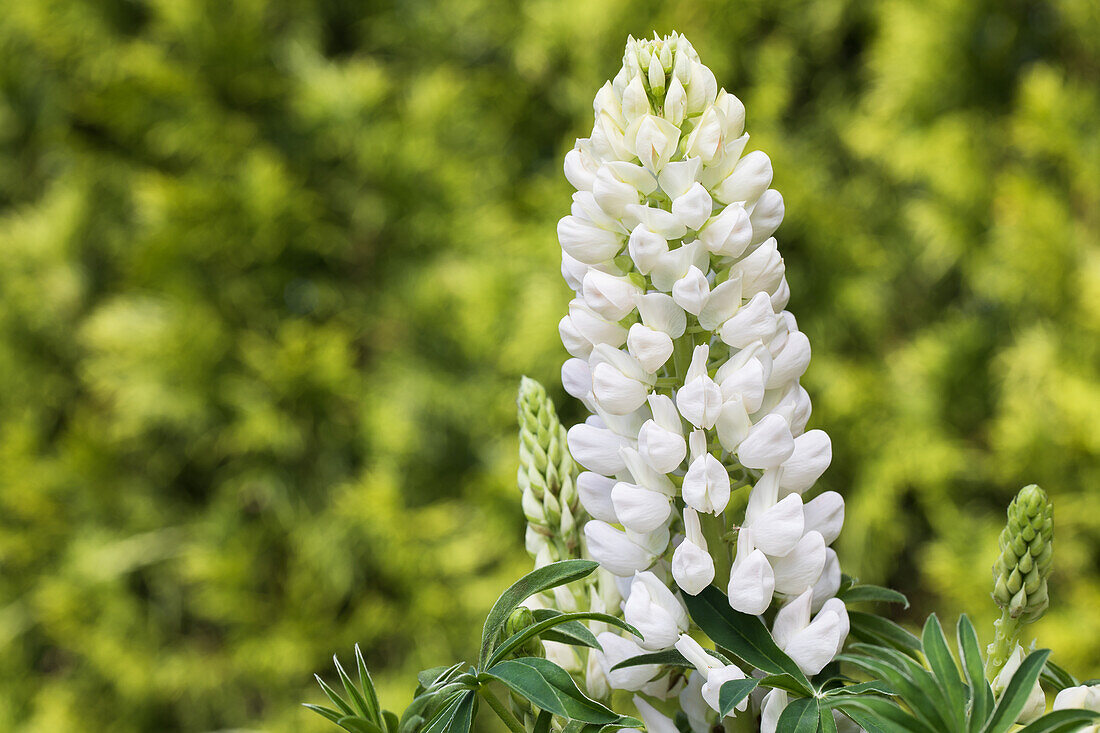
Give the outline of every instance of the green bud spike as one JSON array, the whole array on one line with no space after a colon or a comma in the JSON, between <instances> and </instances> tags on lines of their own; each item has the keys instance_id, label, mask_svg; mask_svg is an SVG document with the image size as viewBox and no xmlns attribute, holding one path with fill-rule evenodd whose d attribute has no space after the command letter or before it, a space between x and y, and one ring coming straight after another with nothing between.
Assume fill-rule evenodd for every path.
<instances>
[{"instance_id":1,"label":"green bud spike","mask_svg":"<svg viewBox=\"0 0 1100 733\"><path fill-rule=\"evenodd\" d=\"M559 421L554 407L543 386L534 379L522 377L517 402L520 466L516 480L522 493L522 508L534 535L538 538L534 547L527 547L536 558L543 546L550 545L542 555L556 559L580 558L579 526L583 524L583 513L575 483L577 471L566 446L566 431Z\"/></svg>"},{"instance_id":2,"label":"green bud spike","mask_svg":"<svg viewBox=\"0 0 1100 733\"><path fill-rule=\"evenodd\" d=\"M1053 507L1044 491L1036 485L1029 485L1021 490L1008 507L1006 525L999 538L1000 553L993 566L993 598L1002 610L1002 616L995 624L995 640L988 648L987 674L990 680L1002 669L1018 640L1021 625L1037 621L1045 612L1049 604L1047 581L1052 565L1053 553Z\"/></svg>"},{"instance_id":3,"label":"green bud spike","mask_svg":"<svg viewBox=\"0 0 1100 733\"><path fill-rule=\"evenodd\" d=\"M506 621L501 636L502 640L506 639L528 627L534 625L535 619L531 610L521 605L513 611ZM536 636L530 638L512 652L513 657L544 657L544 650L541 640Z\"/></svg>"}]
</instances>

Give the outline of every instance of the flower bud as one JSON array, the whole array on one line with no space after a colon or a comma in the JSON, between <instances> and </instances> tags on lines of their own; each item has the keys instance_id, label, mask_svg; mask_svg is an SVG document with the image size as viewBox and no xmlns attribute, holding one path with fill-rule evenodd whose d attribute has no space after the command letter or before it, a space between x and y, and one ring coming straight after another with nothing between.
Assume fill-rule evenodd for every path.
<instances>
[{"instance_id":1,"label":"flower bud","mask_svg":"<svg viewBox=\"0 0 1100 733\"><path fill-rule=\"evenodd\" d=\"M751 211L750 218L753 232L752 239L752 244L762 242L772 235L781 223L785 212L783 197L779 192L773 189L769 189L763 193Z\"/></svg>"},{"instance_id":2,"label":"flower bud","mask_svg":"<svg viewBox=\"0 0 1100 733\"><path fill-rule=\"evenodd\" d=\"M532 611L524 606L519 606L511 613L505 622L501 635L502 640L507 639L526 628L533 625L535 621ZM511 657L545 657L542 641L537 636L533 636L511 652Z\"/></svg>"},{"instance_id":3,"label":"flower bud","mask_svg":"<svg viewBox=\"0 0 1100 733\"><path fill-rule=\"evenodd\" d=\"M1052 564L1053 508L1042 489L1031 484L1020 491L1008 508L1008 520L999 540L1001 552L993 568L994 580L994 598L1001 608L1008 610L1010 617L1029 624L1041 617L1047 608L1048 600L1046 585Z\"/></svg>"},{"instance_id":4,"label":"flower bud","mask_svg":"<svg viewBox=\"0 0 1100 733\"><path fill-rule=\"evenodd\" d=\"M743 528L738 534L737 554L732 567L727 592L730 605L735 610L752 615L758 615L764 613L770 605L775 588L775 576L768 559L763 552L755 548L752 542L752 530Z\"/></svg>"}]
</instances>

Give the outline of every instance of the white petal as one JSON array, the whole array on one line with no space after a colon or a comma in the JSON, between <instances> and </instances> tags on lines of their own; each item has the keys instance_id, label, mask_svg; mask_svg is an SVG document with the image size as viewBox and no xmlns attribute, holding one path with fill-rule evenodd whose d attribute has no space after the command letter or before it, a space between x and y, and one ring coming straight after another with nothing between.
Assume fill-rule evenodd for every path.
<instances>
[{"instance_id":1,"label":"white petal","mask_svg":"<svg viewBox=\"0 0 1100 733\"><path fill-rule=\"evenodd\" d=\"M603 649L602 653L593 649L592 653L598 656L600 665L612 688L635 691L639 690L660 671L659 665L640 665L611 671L615 665L627 659L645 654L646 650L632 640L611 632L604 632L597 635L597 639Z\"/></svg>"},{"instance_id":2,"label":"white petal","mask_svg":"<svg viewBox=\"0 0 1100 733\"><path fill-rule=\"evenodd\" d=\"M596 519L611 523L619 523L611 497L611 491L616 482L612 479L586 470L578 475L576 483L581 504L589 515Z\"/></svg>"},{"instance_id":3,"label":"white petal","mask_svg":"<svg viewBox=\"0 0 1100 733\"><path fill-rule=\"evenodd\" d=\"M739 257L750 244L752 237L752 229L751 220L743 205L739 203L734 203L727 206L715 216L711 217L699 231L698 236L708 251L726 257Z\"/></svg>"},{"instance_id":4,"label":"white petal","mask_svg":"<svg viewBox=\"0 0 1100 733\"><path fill-rule=\"evenodd\" d=\"M590 470L603 475L615 475L626 468L619 450L621 443L619 438L611 429L600 428L587 424L579 424L570 428L567 434L567 443L572 457L581 465Z\"/></svg>"},{"instance_id":5,"label":"white petal","mask_svg":"<svg viewBox=\"0 0 1100 733\"><path fill-rule=\"evenodd\" d=\"M650 373L656 373L667 361L671 356L674 349L674 345L671 337L662 331L656 330L640 323L634 323L628 332L627 345L630 354Z\"/></svg>"},{"instance_id":6,"label":"white petal","mask_svg":"<svg viewBox=\"0 0 1100 733\"><path fill-rule=\"evenodd\" d=\"M777 613L772 629L772 636L778 646L785 649L788 644L803 630L810 624L811 616L812 591L808 590L782 606Z\"/></svg>"},{"instance_id":7,"label":"white petal","mask_svg":"<svg viewBox=\"0 0 1100 733\"><path fill-rule=\"evenodd\" d=\"M723 403L719 416L715 424L720 443L725 450L732 452L736 450L738 445L747 437L752 426L750 418L740 398L734 398Z\"/></svg>"},{"instance_id":8,"label":"white petal","mask_svg":"<svg viewBox=\"0 0 1100 733\"><path fill-rule=\"evenodd\" d=\"M597 264L614 258L622 248L622 236L618 233L601 229L590 222L568 215L559 220L557 230L559 241L564 251L579 261L589 264Z\"/></svg>"},{"instance_id":9,"label":"white petal","mask_svg":"<svg viewBox=\"0 0 1100 733\"><path fill-rule=\"evenodd\" d=\"M638 117L652 113L651 109L641 73L635 75L623 93L622 98L622 111L625 120L630 121Z\"/></svg>"},{"instance_id":10,"label":"white petal","mask_svg":"<svg viewBox=\"0 0 1100 733\"><path fill-rule=\"evenodd\" d=\"M562 259L561 272L568 286L575 292L579 293L582 287L582 281L589 268L589 266L575 259L563 250L561 254Z\"/></svg>"},{"instance_id":11,"label":"white petal","mask_svg":"<svg viewBox=\"0 0 1100 733\"><path fill-rule=\"evenodd\" d=\"M644 404L649 393L648 385L627 376L609 363L601 362L592 369L593 394L600 405L609 412L616 415L625 415L636 410Z\"/></svg>"},{"instance_id":12,"label":"white petal","mask_svg":"<svg viewBox=\"0 0 1100 733\"><path fill-rule=\"evenodd\" d=\"M687 274L690 267L694 265L702 270L708 266L709 255L698 239L659 256L650 274L653 286L662 292L670 292L677 280Z\"/></svg>"},{"instance_id":13,"label":"white petal","mask_svg":"<svg viewBox=\"0 0 1100 733\"><path fill-rule=\"evenodd\" d=\"M733 567L728 587L729 604L736 610L752 615L762 614L770 605L775 587L775 576L766 556L759 550L752 550L744 560L738 558Z\"/></svg>"},{"instance_id":14,"label":"white petal","mask_svg":"<svg viewBox=\"0 0 1100 733\"><path fill-rule=\"evenodd\" d=\"M668 520L672 508L669 496L663 493L650 490L634 484L619 482L612 488L611 496L616 515L624 527L638 533L648 533L660 527Z\"/></svg>"},{"instance_id":15,"label":"white petal","mask_svg":"<svg viewBox=\"0 0 1100 733\"><path fill-rule=\"evenodd\" d=\"M702 376L689 382L677 392L676 403L681 415L695 426L708 429L713 427L722 409L723 402L720 388L713 380L706 376Z\"/></svg>"},{"instance_id":16,"label":"white petal","mask_svg":"<svg viewBox=\"0 0 1100 733\"><path fill-rule=\"evenodd\" d=\"M667 240L679 239L685 235L687 230L683 223L673 214L669 211L653 206L639 204L626 206L626 215L624 222L636 222L644 225Z\"/></svg>"},{"instance_id":17,"label":"white petal","mask_svg":"<svg viewBox=\"0 0 1100 733\"><path fill-rule=\"evenodd\" d=\"M635 296L641 294L641 289L626 277L617 277L591 268L583 278L582 284L583 300L597 314L610 321L620 321L635 309Z\"/></svg>"},{"instance_id":18,"label":"white petal","mask_svg":"<svg viewBox=\"0 0 1100 733\"><path fill-rule=\"evenodd\" d=\"M740 306L742 293L741 282L739 278L732 278L717 285L711 292L698 316L700 326L708 330L714 330L734 315Z\"/></svg>"},{"instance_id":19,"label":"white petal","mask_svg":"<svg viewBox=\"0 0 1100 733\"><path fill-rule=\"evenodd\" d=\"M628 144L633 140L633 150L645 167L657 174L669 160L676 149L679 141L680 129L665 119L647 114L636 123L636 132L628 130Z\"/></svg>"},{"instance_id":20,"label":"white petal","mask_svg":"<svg viewBox=\"0 0 1100 733\"><path fill-rule=\"evenodd\" d=\"M638 452L652 468L661 473L670 473L680 466L687 453L687 445L682 435L665 429L651 419L643 425L638 437Z\"/></svg>"},{"instance_id":21,"label":"white petal","mask_svg":"<svg viewBox=\"0 0 1100 733\"><path fill-rule=\"evenodd\" d=\"M756 341L769 341L775 331L776 325L775 316L767 293L760 292L755 295L721 326L720 335L722 341L736 348L744 348Z\"/></svg>"},{"instance_id":22,"label":"white petal","mask_svg":"<svg viewBox=\"0 0 1100 733\"><path fill-rule=\"evenodd\" d=\"M696 181L701 165L701 159L689 157L684 160L667 164L662 171L659 178L659 184L662 191L671 199L675 199L687 193Z\"/></svg>"},{"instance_id":23,"label":"white petal","mask_svg":"<svg viewBox=\"0 0 1100 733\"><path fill-rule=\"evenodd\" d=\"M680 589L692 596L697 595L713 581L715 573L713 559L708 552L705 540L702 536L697 515L692 509L688 508L684 513L687 535L674 552L672 563L672 574Z\"/></svg>"},{"instance_id":24,"label":"white petal","mask_svg":"<svg viewBox=\"0 0 1100 733\"><path fill-rule=\"evenodd\" d=\"M824 603L818 614L834 613L838 617L839 641L835 652L839 654L841 650L850 630L850 621L846 607L843 601L837 598L831 598Z\"/></svg>"},{"instance_id":25,"label":"white petal","mask_svg":"<svg viewBox=\"0 0 1100 733\"><path fill-rule=\"evenodd\" d=\"M672 288L672 297L677 304L686 311L695 315L699 314L708 300L710 289L706 276L700 269L692 265L684 276L675 282Z\"/></svg>"},{"instance_id":26,"label":"white petal","mask_svg":"<svg viewBox=\"0 0 1100 733\"><path fill-rule=\"evenodd\" d=\"M776 414L768 414L753 427L748 435L740 444L737 451L739 461L747 468L765 469L777 467L790 457L794 450L794 441L786 420Z\"/></svg>"},{"instance_id":27,"label":"white petal","mask_svg":"<svg viewBox=\"0 0 1100 733\"><path fill-rule=\"evenodd\" d=\"M765 695L762 703L760 733L778 733L777 725L780 717L788 702L788 697L785 691L777 688L771 690Z\"/></svg>"},{"instance_id":28,"label":"white petal","mask_svg":"<svg viewBox=\"0 0 1100 733\"><path fill-rule=\"evenodd\" d=\"M592 376L588 364L584 359L572 358L565 361L562 366L561 373L562 384L568 394L582 401L589 397L592 389Z\"/></svg>"},{"instance_id":29,"label":"white petal","mask_svg":"<svg viewBox=\"0 0 1100 733\"><path fill-rule=\"evenodd\" d=\"M637 298L636 303L643 324L655 330L662 331L674 339L681 337L686 329L686 314L674 301L670 296L663 293L648 293Z\"/></svg>"},{"instance_id":30,"label":"white petal","mask_svg":"<svg viewBox=\"0 0 1100 733\"><path fill-rule=\"evenodd\" d=\"M724 667L722 662L711 655L693 638L683 633L674 646L702 675L708 675L711 670Z\"/></svg>"},{"instance_id":31,"label":"white petal","mask_svg":"<svg viewBox=\"0 0 1100 733\"><path fill-rule=\"evenodd\" d=\"M773 311L780 312L788 305L791 293L788 281L784 276L776 289L771 295L769 299L772 305Z\"/></svg>"},{"instance_id":32,"label":"white petal","mask_svg":"<svg viewBox=\"0 0 1100 733\"><path fill-rule=\"evenodd\" d=\"M830 545L838 536L843 525L844 517L844 501L839 493L832 491L826 491L805 504L804 511L806 526L806 531L813 530L817 531L822 535L826 545Z\"/></svg>"},{"instance_id":33,"label":"white petal","mask_svg":"<svg viewBox=\"0 0 1100 733\"><path fill-rule=\"evenodd\" d=\"M771 565L774 572L776 592L785 595L792 595L801 593L815 585L819 579L825 564L826 556L826 549L822 536L814 530L806 533L793 550L783 557L771 558Z\"/></svg>"},{"instance_id":34,"label":"white petal","mask_svg":"<svg viewBox=\"0 0 1100 733\"><path fill-rule=\"evenodd\" d=\"M783 260L777 249L777 244L775 238L770 238L734 265L730 270L731 276L742 278L744 293L750 295L760 292L773 293L783 278L785 270Z\"/></svg>"},{"instance_id":35,"label":"white petal","mask_svg":"<svg viewBox=\"0 0 1100 733\"><path fill-rule=\"evenodd\" d=\"M592 186L598 166L591 153L589 141L578 139L574 148L566 154L564 161L564 172L568 181L578 190L590 190Z\"/></svg>"},{"instance_id":36,"label":"white petal","mask_svg":"<svg viewBox=\"0 0 1100 733\"><path fill-rule=\"evenodd\" d=\"M781 489L801 493L810 488L830 464L832 456L831 441L827 434L820 430L812 430L794 439L794 451L784 463L780 483Z\"/></svg>"},{"instance_id":37,"label":"white petal","mask_svg":"<svg viewBox=\"0 0 1100 733\"><path fill-rule=\"evenodd\" d=\"M720 693L722 685L730 681L745 679L745 674L740 668L734 665L727 665L720 668L708 670L707 680L700 690L704 699L713 710L720 713ZM747 708L749 700L746 698L734 708L738 711L743 711Z\"/></svg>"},{"instance_id":38,"label":"white petal","mask_svg":"<svg viewBox=\"0 0 1100 733\"><path fill-rule=\"evenodd\" d=\"M641 274L649 274L659 261L661 255L668 253L668 244L666 239L652 230L644 224L640 223L633 228L629 237L627 247L629 255Z\"/></svg>"},{"instance_id":39,"label":"white petal","mask_svg":"<svg viewBox=\"0 0 1100 733\"><path fill-rule=\"evenodd\" d=\"M807 675L812 676L821 671L834 657L840 641L840 621L835 613L821 613L805 629L799 632L783 649Z\"/></svg>"},{"instance_id":40,"label":"white petal","mask_svg":"<svg viewBox=\"0 0 1100 733\"><path fill-rule=\"evenodd\" d=\"M715 187L713 193L718 200L727 203L737 201L748 203L755 202L768 188L772 180L772 169L771 162L767 155L761 151L753 151L741 158L729 176Z\"/></svg>"},{"instance_id":41,"label":"white petal","mask_svg":"<svg viewBox=\"0 0 1100 733\"><path fill-rule=\"evenodd\" d=\"M730 478L724 466L712 454L706 453L692 461L684 477L682 489L683 499L688 506L702 513L719 514L724 510L729 501L731 489Z\"/></svg>"},{"instance_id":42,"label":"white petal","mask_svg":"<svg viewBox=\"0 0 1100 733\"><path fill-rule=\"evenodd\" d=\"M792 551L803 535L804 525L802 502L800 496L791 494L777 503L752 521L753 540L756 547L769 556L783 556Z\"/></svg>"},{"instance_id":43,"label":"white petal","mask_svg":"<svg viewBox=\"0 0 1100 733\"><path fill-rule=\"evenodd\" d=\"M794 331L788 335L784 345L774 357L772 370L767 386L770 389L778 388L800 377L805 371L808 366L811 356L811 348L808 338L801 331Z\"/></svg>"},{"instance_id":44,"label":"white petal","mask_svg":"<svg viewBox=\"0 0 1100 733\"><path fill-rule=\"evenodd\" d=\"M696 181L687 192L674 199L672 206L672 211L683 223L689 230L698 230L703 226L711 215L713 206L712 198L705 188Z\"/></svg>"},{"instance_id":45,"label":"white petal","mask_svg":"<svg viewBox=\"0 0 1100 733\"><path fill-rule=\"evenodd\" d=\"M573 325L580 334L592 344L606 344L617 348L625 343L627 331L616 323L607 320L590 309L582 300L575 298L569 303L569 315Z\"/></svg>"},{"instance_id":46,"label":"white petal","mask_svg":"<svg viewBox=\"0 0 1100 733\"><path fill-rule=\"evenodd\" d=\"M836 552L831 548L826 548L826 562L820 577L818 581L813 588L813 611L818 611L827 601L835 596L839 589L841 581L841 570Z\"/></svg>"},{"instance_id":47,"label":"white petal","mask_svg":"<svg viewBox=\"0 0 1100 733\"><path fill-rule=\"evenodd\" d=\"M635 696L633 699L635 705L645 725L645 730L649 733L678 733L678 730L673 720L662 713L652 706L639 696Z\"/></svg>"},{"instance_id":48,"label":"white petal","mask_svg":"<svg viewBox=\"0 0 1100 733\"><path fill-rule=\"evenodd\" d=\"M656 560L656 555L647 548L635 543L627 533L616 529L605 522L598 520L591 520L585 526L584 531L588 549L591 557L612 574L622 577L632 576L636 572L647 568Z\"/></svg>"},{"instance_id":49,"label":"white petal","mask_svg":"<svg viewBox=\"0 0 1100 733\"><path fill-rule=\"evenodd\" d=\"M779 192L773 189L768 189L759 199L753 209L750 218L753 231L752 244L762 242L773 234L782 221L785 212L783 198Z\"/></svg>"},{"instance_id":50,"label":"white petal","mask_svg":"<svg viewBox=\"0 0 1100 733\"><path fill-rule=\"evenodd\" d=\"M755 413L760 407L764 396L766 375L765 366L760 360L753 358L738 369L715 377L721 377L720 384L724 400L727 401L735 397L739 398L748 413Z\"/></svg>"},{"instance_id":51,"label":"white petal","mask_svg":"<svg viewBox=\"0 0 1100 733\"><path fill-rule=\"evenodd\" d=\"M592 348L592 343L583 336L576 327L571 317L567 315L562 318L559 322L559 334L562 342L567 351L573 356L578 358L585 359L590 355Z\"/></svg>"}]
</instances>

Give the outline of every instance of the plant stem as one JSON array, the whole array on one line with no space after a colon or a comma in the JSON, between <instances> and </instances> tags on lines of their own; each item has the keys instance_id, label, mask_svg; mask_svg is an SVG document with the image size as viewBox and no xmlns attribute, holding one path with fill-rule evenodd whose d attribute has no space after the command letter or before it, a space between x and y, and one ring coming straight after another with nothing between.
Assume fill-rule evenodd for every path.
<instances>
[{"instance_id":1,"label":"plant stem","mask_svg":"<svg viewBox=\"0 0 1100 733\"><path fill-rule=\"evenodd\" d=\"M486 702L509 729L513 733L527 733L526 729L520 721L510 712L493 692L489 688L487 684L483 684L478 688L478 693Z\"/></svg>"},{"instance_id":2,"label":"plant stem","mask_svg":"<svg viewBox=\"0 0 1100 733\"><path fill-rule=\"evenodd\" d=\"M715 516L707 514L699 515L701 529L708 546L708 550L714 560L715 568L715 574L714 583L723 589L728 584L732 563L730 547L724 537L726 530L726 524L723 515Z\"/></svg>"},{"instance_id":3,"label":"plant stem","mask_svg":"<svg viewBox=\"0 0 1100 733\"><path fill-rule=\"evenodd\" d=\"M986 676L989 681L993 680L1004 667L1016 644L1019 636L1021 625L1020 620L1009 615L1009 611L1007 608L1003 610L1001 618L994 623L995 633L994 641L989 646L987 650L988 655L986 667Z\"/></svg>"}]
</instances>

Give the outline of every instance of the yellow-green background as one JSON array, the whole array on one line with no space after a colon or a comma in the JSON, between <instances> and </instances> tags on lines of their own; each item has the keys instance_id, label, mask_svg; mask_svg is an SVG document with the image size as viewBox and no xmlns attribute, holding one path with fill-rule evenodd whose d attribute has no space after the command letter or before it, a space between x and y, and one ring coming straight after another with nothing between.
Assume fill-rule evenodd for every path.
<instances>
[{"instance_id":1,"label":"yellow-green background","mask_svg":"<svg viewBox=\"0 0 1100 733\"><path fill-rule=\"evenodd\" d=\"M0 731L322 730L297 702L319 698L309 675L360 642L389 702L404 700L415 671L468 653L494 594L528 566L515 487L514 388L524 372L550 384L569 423L582 415L556 384L563 353L555 328L569 295L559 276L555 223L570 203L559 160L591 123L590 97L618 67L626 34L685 31L721 83L747 103L751 147L767 150L788 209L779 237L793 294L790 306L815 347L805 385L815 401L812 423L833 435L835 460L821 483L849 499L841 556L848 572L905 590L915 602L905 620L969 611L990 637L989 570L1004 506L1019 485L1039 481L1056 501L1056 554L1051 613L1034 629L1063 664L1084 677L1100 675L1100 13L1096 0L883 0L701 2L418 0L22 0L0 11Z\"/></svg>"}]
</instances>

